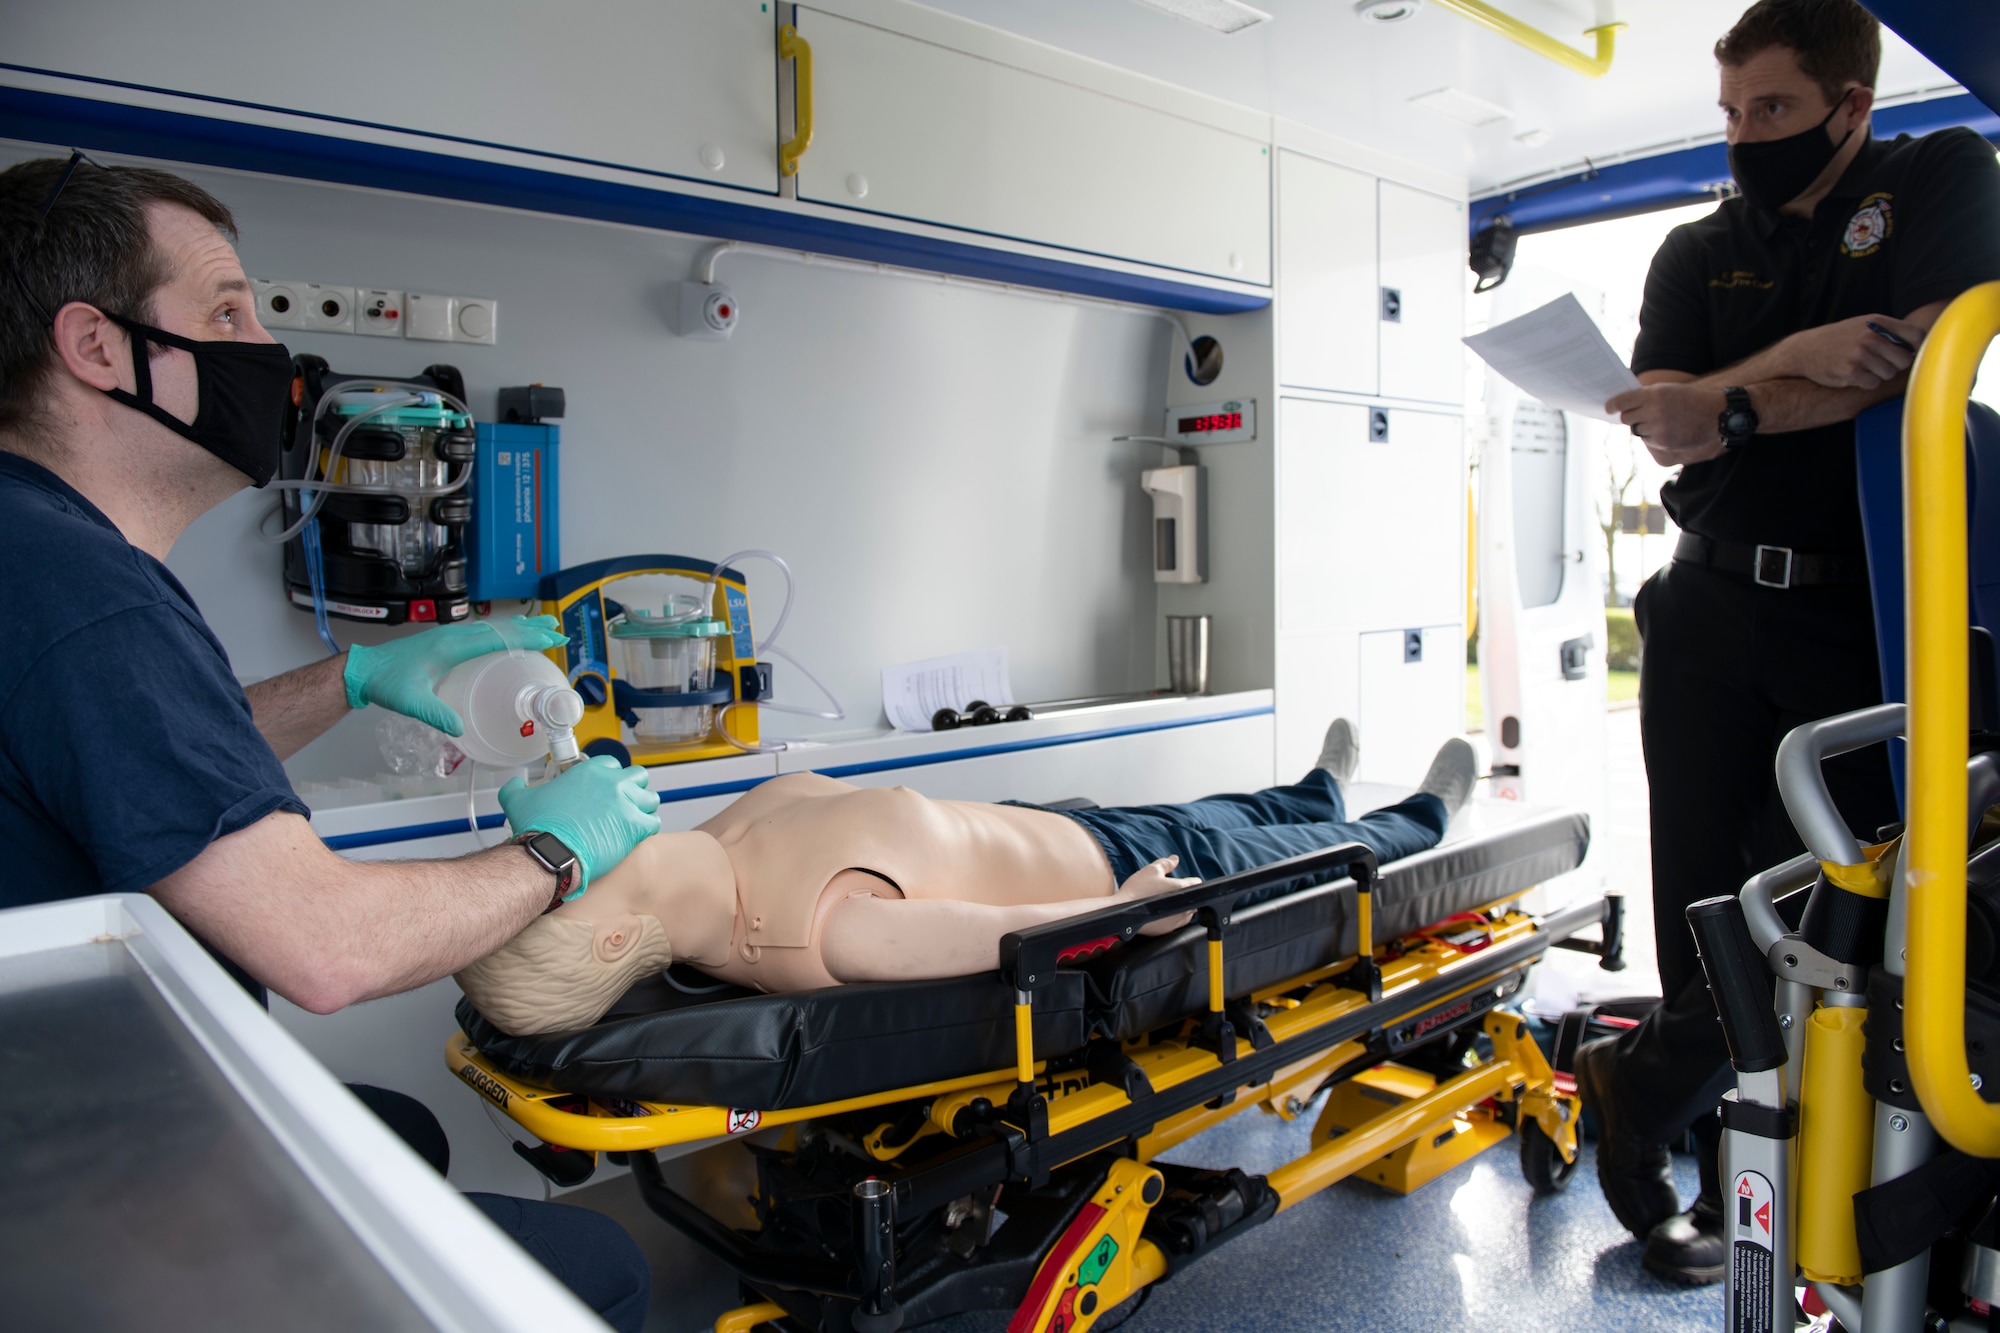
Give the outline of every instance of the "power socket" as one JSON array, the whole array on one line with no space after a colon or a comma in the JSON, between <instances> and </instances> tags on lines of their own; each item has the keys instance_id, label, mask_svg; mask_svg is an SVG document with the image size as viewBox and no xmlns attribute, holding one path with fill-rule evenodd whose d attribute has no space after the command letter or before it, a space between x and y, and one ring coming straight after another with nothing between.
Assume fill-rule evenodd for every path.
<instances>
[{"instance_id":1,"label":"power socket","mask_svg":"<svg viewBox=\"0 0 2000 1333\"><path fill-rule=\"evenodd\" d=\"M301 293L305 318L303 327L309 331L336 333L355 333L355 288L308 283Z\"/></svg>"},{"instance_id":2,"label":"power socket","mask_svg":"<svg viewBox=\"0 0 2000 1333\"><path fill-rule=\"evenodd\" d=\"M308 284L253 278L252 285L256 300L258 322L268 329L293 329L305 327L305 309L302 293Z\"/></svg>"},{"instance_id":3,"label":"power socket","mask_svg":"<svg viewBox=\"0 0 2000 1333\"><path fill-rule=\"evenodd\" d=\"M402 337L404 332L404 293L377 289L358 291L354 322L356 333L369 336Z\"/></svg>"}]
</instances>

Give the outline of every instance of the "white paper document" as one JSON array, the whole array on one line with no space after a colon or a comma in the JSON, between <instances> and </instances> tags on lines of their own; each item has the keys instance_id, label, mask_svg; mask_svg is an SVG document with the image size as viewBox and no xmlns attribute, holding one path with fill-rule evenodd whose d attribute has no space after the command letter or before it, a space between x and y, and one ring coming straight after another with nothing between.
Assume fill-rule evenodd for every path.
<instances>
[{"instance_id":1,"label":"white paper document","mask_svg":"<svg viewBox=\"0 0 2000 1333\"><path fill-rule=\"evenodd\" d=\"M1009 680L1007 650L999 647L886 667L882 671L882 693L885 712L892 725L900 730L931 731L933 714L944 707L962 711L968 703L978 700L997 705L1015 702Z\"/></svg>"},{"instance_id":2,"label":"white paper document","mask_svg":"<svg viewBox=\"0 0 2000 1333\"><path fill-rule=\"evenodd\" d=\"M1567 294L1531 312L1462 340L1492 368L1527 395L1560 410L1616 423L1616 416L1604 412L1604 402L1621 393L1641 386L1573 294Z\"/></svg>"}]
</instances>

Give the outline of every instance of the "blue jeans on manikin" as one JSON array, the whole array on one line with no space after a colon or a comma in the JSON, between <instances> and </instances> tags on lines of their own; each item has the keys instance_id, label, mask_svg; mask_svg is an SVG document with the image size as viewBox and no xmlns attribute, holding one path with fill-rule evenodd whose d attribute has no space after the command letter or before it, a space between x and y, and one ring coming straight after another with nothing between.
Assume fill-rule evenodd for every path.
<instances>
[{"instance_id":1,"label":"blue jeans on manikin","mask_svg":"<svg viewBox=\"0 0 2000 1333\"><path fill-rule=\"evenodd\" d=\"M1443 803L1434 795L1420 792L1349 821L1338 781L1317 767L1297 783L1252 793L1216 795L1189 803L1060 811L1089 829L1105 851L1119 884L1155 859L1172 855L1181 858L1174 874L1211 880L1345 842L1359 842L1373 850L1383 864L1437 845L1449 823ZM1266 888L1240 900L1243 906L1341 876L1340 869Z\"/></svg>"}]
</instances>

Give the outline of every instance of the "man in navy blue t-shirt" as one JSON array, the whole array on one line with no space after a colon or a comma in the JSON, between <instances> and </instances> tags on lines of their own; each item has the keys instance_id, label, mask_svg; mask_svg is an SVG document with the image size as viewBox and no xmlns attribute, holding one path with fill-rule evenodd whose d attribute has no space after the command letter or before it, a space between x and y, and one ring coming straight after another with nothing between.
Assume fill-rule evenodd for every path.
<instances>
[{"instance_id":1,"label":"man in navy blue t-shirt","mask_svg":"<svg viewBox=\"0 0 2000 1333\"><path fill-rule=\"evenodd\" d=\"M8 851L0 908L104 892L148 892L246 977L317 1013L425 985L487 954L566 896L573 897L660 826L643 771L592 760L541 786L502 793L515 842L459 859L359 864L334 855L314 834L280 763L355 707L373 703L455 730L460 722L432 688L453 665L501 647L546 648L561 639L546 621L457 624L342 654L244 689L188 593L162 562L189 523L233 494L273 476L293 376L289 355L258 323L226 208L200 188L164 172L92 164L78 156L21 163L0 177L0 568L12 591L0 647L0 842ZM646 1314L644 1268L618 1228L581 1210L487 1198L480 1205L618 1326L636 1328Z\"/></svg>"}]
</instances>

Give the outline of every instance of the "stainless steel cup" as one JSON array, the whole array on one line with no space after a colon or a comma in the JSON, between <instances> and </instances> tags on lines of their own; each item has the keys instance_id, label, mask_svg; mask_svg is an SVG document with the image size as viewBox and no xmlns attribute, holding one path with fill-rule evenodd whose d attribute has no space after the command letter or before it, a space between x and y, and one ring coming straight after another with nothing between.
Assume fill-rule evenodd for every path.
<instances>
[{"instance_id":1,"label":"stainless steel cup","mask_svg":"<svg viewBox=\"0 0 2000 1333\"><path fill-rule=\"evenodd\" d=\"M1211 631L1211 617L1207 614L1188 616L1167 616L1167 640L1170 689L1175 693L1190 694L1207 694L1209 682L1209 650Z\"/></svg>"}]
</instances>

